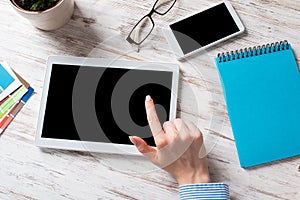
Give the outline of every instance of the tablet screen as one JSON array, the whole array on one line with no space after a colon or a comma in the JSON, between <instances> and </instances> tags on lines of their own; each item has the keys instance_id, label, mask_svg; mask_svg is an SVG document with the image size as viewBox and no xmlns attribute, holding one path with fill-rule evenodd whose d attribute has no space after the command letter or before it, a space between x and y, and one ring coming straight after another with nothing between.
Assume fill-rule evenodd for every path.
<instances>
[{"instance_id":1,"label":"tablet screen","mask_svg":"<svg viewBox=\"0 0 300 200\"><path fill-rule=\"evenodd\" d=\"M173 73L168 71L157 71L133 69L94 67L71 65L53 64L51 74L41 137L46 138L71 140L97 142L124 144L131 144L127 136L134 135L141 137L150 145L155 146L153 138L147 121L144 104L146 95L150 95L155 101L158 115L161 122L169 120L172 82L172 77Z\"/></svg>"}]
</instances>

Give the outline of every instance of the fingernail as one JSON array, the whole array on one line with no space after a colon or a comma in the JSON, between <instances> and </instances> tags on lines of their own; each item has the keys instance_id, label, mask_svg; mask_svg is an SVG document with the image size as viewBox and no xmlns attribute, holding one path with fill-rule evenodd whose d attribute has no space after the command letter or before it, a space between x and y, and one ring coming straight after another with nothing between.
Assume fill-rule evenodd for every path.
<instances>
[{"instance_id":1,"label":"fingernail","mask_svg":"<svg viewBox=\"0 0 300 200\"><path fill-rule=\"evenodd\" d=\"M150 101L151 100L151 96L149 95L146 96L146 101Z\"/></svg>"},{"instance_id":2,"label":"fingernail","mask_svg":"<svg viewBox=\"0 0 300 200\"><path fill-rule=\"evenodd\" d=\"M136 146L138 145L138 143L134 138L134 136L129 136L130 141Z\"/></svg>"}]
</instances>

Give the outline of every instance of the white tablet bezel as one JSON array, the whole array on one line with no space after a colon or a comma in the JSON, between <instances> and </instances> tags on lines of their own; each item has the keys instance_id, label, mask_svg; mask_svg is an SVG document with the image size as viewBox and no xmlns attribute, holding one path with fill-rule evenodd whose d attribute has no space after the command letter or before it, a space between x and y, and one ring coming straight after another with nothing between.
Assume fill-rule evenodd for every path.
<instances>
[{"instance_id":1,"label":"white tablet bezel","mask_svg":"<svg viewBox=\"0 0 300 200\"><path fill-rule=\"evenodd\" d=\"M166 63L146 62L129 61L121 60L110 60L94 58L66 57L62 56L49 56L47 63L47 68L44 83L44 87L40 106L40 110L38 119L37 130L35 141L36 146L41 147L62 149L71 150L85 151L106 153L127 154L132 154L141 155L136 149L134 145L121 144L107 143L96 142L78 141L61 139L41 138L42 132L45 112L47 99L52 67L53 64L80 65L78 66L101 67L117 68L132 69L138 69L156 71L169 71L173 73L172 82L171 98L170 107L170 115L169 120L175 119L176 115L177 93L178 89L179 67L177 64ZM148 65L151 64L151 67Z\"/></svg>"},{"instance_id":2,"label":"white tablet bezel","mask_svg":"<svg viewBox=\"0 0 300 200\"><path fill-rule=\"evenodd\" d=\"M163 28L162 30L165 37L172 50L174 51L176 57L180 60L199 52L210 47L228 39L240 34L244 32L245 28L241 21L236 12L232 6L229 1L225 0L225 1L218 3L213 6L211 6L199 12L199 11L188 16L171 23L164 27ZM229 11L234 20L239 30L238 32L234 33L216 41L200 48L186 54L184 54L172 31L170 27L170 25L190 17L196 14L207 10L222 3L224 3ZM222 23L222 19L220 19L220 23Z\"/></svg>"}]
</instances>

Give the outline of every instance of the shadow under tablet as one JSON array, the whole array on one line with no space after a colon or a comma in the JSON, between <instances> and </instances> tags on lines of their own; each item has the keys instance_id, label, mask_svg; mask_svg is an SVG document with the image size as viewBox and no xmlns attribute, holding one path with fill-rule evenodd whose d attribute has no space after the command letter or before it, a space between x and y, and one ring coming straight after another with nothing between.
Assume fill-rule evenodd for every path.
<instances>
[{"instance_id":1,"label":"shadow under tablet","mask_svg":"<svg viewBox=\"0 0 300 200\"><path fill-rule=\"evenodd\" d=\"M42 133L42 138L50 138L85 141L125 144L131 144L127 136L134 135L141 137L150 145L155 146L153 138L147 121L144 102L146 95L150 95L155 100L158 116L161 122L169 120L172 82L172 72L114 68L98 67L89 67L83 66L54 64L52 67Z\"/></svg>"}]
</instances>

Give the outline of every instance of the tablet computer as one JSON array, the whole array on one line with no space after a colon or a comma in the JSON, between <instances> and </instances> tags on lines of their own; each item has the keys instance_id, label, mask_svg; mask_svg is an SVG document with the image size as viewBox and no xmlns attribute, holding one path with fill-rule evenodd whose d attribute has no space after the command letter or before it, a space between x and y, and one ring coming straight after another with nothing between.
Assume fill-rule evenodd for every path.
<instances>
[{"instance_id":1,"label":"tablet computer","mask_svg":"<svg viewBox=\"0 0 300 200\"><path fill-rule=\"evenodd\" d=\"M141 137L151 146L155 145L147 120L144 104L146 95L150 95L155 100L158 116L161 122L174 119L176 114L176 108L179 70L179 66L175 64L163 63L127 61L117 60L117 61L92 58L64 57L57 56L52 56L48 58L45 80L39 114L36 138L35 142L37 146L43 147L76 150L96 152L128 154L139 154L135 147L131 143L128 136L133 135Z\"/></svg>"}]
</instances>

